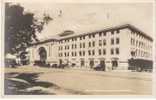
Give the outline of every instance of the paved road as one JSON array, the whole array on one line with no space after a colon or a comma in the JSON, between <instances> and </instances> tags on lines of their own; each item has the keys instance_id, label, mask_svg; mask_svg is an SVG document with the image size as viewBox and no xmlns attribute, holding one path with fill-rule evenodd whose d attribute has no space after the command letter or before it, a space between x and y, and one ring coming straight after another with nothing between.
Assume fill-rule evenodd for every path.
<instances>
[{"instance_id":1,"label":"paved road","mask_svg":"<svg viewBox=\"0 0 156 100\"><path fill-rule=\"evenodd\" d=\"M59 89L53 88L47 88L47 91L50 92L55 92L55 94L60 94L58 95L67 94L80 94L99 95L151 95L152 93L152 73L148 73L130 72L106 72L88 71L80 70L64 69L66 70L58 69L51 69L45 68L31 67L27 68L23 67L24 68L12 69L8 69L7 68L6 73L15 72L36 73L40 72L41 73L37 79L39 80L37 81L44 81L55 84L59 87L61 87Z\"/></svg>"}]
</instances>

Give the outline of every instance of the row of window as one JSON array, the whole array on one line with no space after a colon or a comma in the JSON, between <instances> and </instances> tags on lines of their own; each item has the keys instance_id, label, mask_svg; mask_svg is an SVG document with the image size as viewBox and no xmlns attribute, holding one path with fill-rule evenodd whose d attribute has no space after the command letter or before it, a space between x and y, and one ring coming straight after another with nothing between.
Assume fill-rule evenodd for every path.
<instances>
[{"instance_id":1,"label":"row of window","mask_svg":"<svg viewBox=\"0 0 156 100\"><path fill-rule=\"evenodd\" d=\"M79 40L84 40L86 37L87 35L89 39L94 38L95 38L95 35L98 34L99 34L99 37L104 36L108 35L107 34L106 32L99 32L95 34L90 34L82 36L76 37L74 37L70 39L61 40L59 43L63 43L63 40L65 42L69 42L70 40L73 41L77 41L77 38L79 38ZM115 33L115 31L111 31L111 35L114 35ZM120 32L120 30L116 30L116 33L119 34Z\"/></svg>"},{"instance_id":2,"label":"row of window","mask_svg":"<svg viewBox=\"0 0 156 100\"><path fill-rule=\"evenodd\" d=\"M131 45L133 45L140 48L148 49L152 49L153 48L149 45L148 45L141 41L136 40L132 38L131 39Z\"/></svg>"},{"instance_id":3,"label":"row of window","mask_svg":"<svg viewBox=\"0 0 156 100\"><path fill-rule=\"evenodd\" d=\"M71 56L77 56L79 53L79 56L85 56L86 52L84 51L75 52L77 51L73 52L71 52ZM119 52L119 48L114 48L116 49L112 48L111 51L111 55L114 55L116 53L118 56ZM98 55L106 55L106 49L99 49L98 51ZM70 52L66 52L62 53L59 53L59 57L64 57L62 56L66 57L70 56ZM88 55L91 56L91 55L94 56L95 54L95 50L88 50Z\"/></svg>"},{"instance_id":4,"label":"row of window","mask_svg":"<svg viewBox=\"0 0 156 100\"><path fill-rule=\"evenodd\" d=\"M119 52L119 48L111 48L111 55L117 54L118 56Z\"/></svg>"},{"instance_id":5,"label":"row of window","mask_svg":"<svg viewBox=\"0 0 156 100\"><path fill-rule=\"evenodd\" d=\"M150 53L137 49L135 53L135 56L144 57L150 57Z\"/></svg>"},{"instance_id":6,"label":"row of window","mask_svg":"<svg viewBox=\"0 0 156 100\"><path fill-rule=\"evenodd\" d=\"M133 31L131 31L131 34L135 37L137 37L144 41L144 40L148 41L146 40L150 41L151 40L147 39L148 38L142 35L140 35L141 33Z\"/></svg>"},{"instance_id":7,"label":"row of window","mask_svg":"<svg viewBox=\"0 0 156 100\"><path fill-rule=\"evenodd\" d=\"M119 38L116 38L116 42L114 38L111 38L111 45L112 45L116 44L114 43L119 44L120 41Z\"/></svg>"},{"instance_id":8,"label":"row of window","mask_svg":"<svg viewBox=\"0 0 156 100\"><path fill-rule=\"evenodd\" d=\"M119 44L120 41L119 38L114 39L113 37L111 40L111 45L118 44ZM99 44L97 45L102 46L102 45L105 46L106 44L106 40L105 39L103 40L99 40ZM95 47L96 43L95 45L95 41L90 42L92 41L88 42L88 47ZM81 48L85 48L85 43L80 43L79 46ZM77 47L77 45L76 44L72 44L71 47L72 49L76 49ZM70 49L69 45L65 45L64 48L65 50L69 50ZM59 50L63 50L63 47L61 46L59 46ZM115 42L115 40L116 40L116 41Z\"/></svg>"},{"instance_id":9,"label":"row of window","mask_svg":"<svg viewBox=\"0 0 156 100\"><path fill-rule=\"evenodd\" d=\"M135 53L135 56L144 57L148 57L151 55L147 52L141 51L142 50L137 49ZM86 52L84 51L75 52L77 51L73 52L71 52L71 56L73 57L78 55L81 56L85 56ZM112 48L110 52L111 54L112 55L117 54L118 56L119 52L119 48ZM70 52L65 52L63 53L59 53L59 57L64 57L62 56L66 57L69 57L70 56ZM106 49L99 49L98 51L98 55L106 55ZM88 55L90 56L94 56L95 54L95 50L88 50Z\"/></svg>"}]
</instances>

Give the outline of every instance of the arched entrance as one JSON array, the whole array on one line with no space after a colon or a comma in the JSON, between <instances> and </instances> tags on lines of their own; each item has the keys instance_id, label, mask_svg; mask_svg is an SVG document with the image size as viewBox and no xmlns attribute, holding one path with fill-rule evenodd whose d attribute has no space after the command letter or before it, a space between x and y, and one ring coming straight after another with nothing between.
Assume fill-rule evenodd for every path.
<instances>
[{"instance_id":1,"label":"arched entrance","mask_svg":"<svg viewBox=\"0 0 156 100\"><path fill-rule=\"evenodd\" d=\"M45 48L44 47L40 47L38 50L38 51L40 58L40 62L45 64L46 62L47 56L47 52Z\"/></svg>"}]
</instances>

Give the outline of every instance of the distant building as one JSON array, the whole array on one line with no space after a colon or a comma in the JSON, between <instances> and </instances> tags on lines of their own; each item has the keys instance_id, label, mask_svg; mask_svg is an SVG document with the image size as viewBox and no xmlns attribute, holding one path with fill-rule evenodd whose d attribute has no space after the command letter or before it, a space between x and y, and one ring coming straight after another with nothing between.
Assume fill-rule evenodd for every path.
<instances>
[{"instance_id":1,"label":"distant building","mask_svg":"<svg viewBox=\"0 0 156 100\"><path fill-rule=\"evenodd\" d=\"M98 65L99 64L105 64L105 70L127 70L129 65L128 60L132 58L137 59L141 59L148 60L152 61L152 46L153 42L152 38L137 28L129 24L125 24L127 25L124 25L108 28L98 31L76 35L74 34L56 38L51 39L37 43L28 48L30 60L32 63L37 60L42 60L52 64L57 63L57 64L62 63L67 63L70 65L75 65L75 67L81 67L92 68Z\"/></svg>"}]
</instances>

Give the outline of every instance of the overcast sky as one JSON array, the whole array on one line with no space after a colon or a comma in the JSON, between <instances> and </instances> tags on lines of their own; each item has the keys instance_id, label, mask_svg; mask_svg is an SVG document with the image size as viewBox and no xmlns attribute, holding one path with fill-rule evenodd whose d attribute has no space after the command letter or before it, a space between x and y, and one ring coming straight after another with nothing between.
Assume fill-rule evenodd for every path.
<instances>
[{"instance_id":1,"label":"overcast sky","mask_svg":"<svg viewBox=\"0 0 156 100\"><path fill-rule=\"evenodd\" d=\"M54 20L52 20L49 24L44 27L44 29L40 35L39 33L39 38L43 39L48 38L52 38L52 36L60 33L64 31L65 30L72 30L77 34L83 33L91 31L94 31L106 28L106 27L110 27L125 24L131 24L137 27L141 30L150 35L152 35L152 9L152 5L149 3L141 3L121 4L103 4L88 4L79 4L73 4L69 3L63 4L57 3L59 4L49 3L20 3L25 9L27 11L33 12L37 16L41 16L44 12L49 14ZM62 14L61 15L61 16L58 15Z\"/></svg>"}]
</instances>

